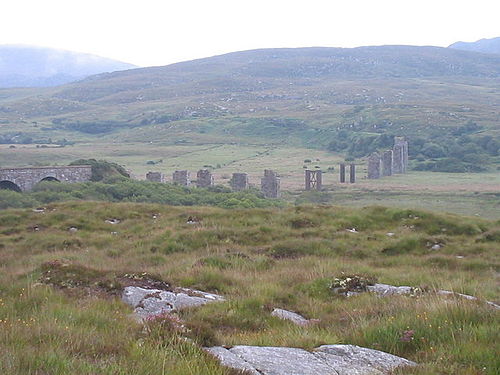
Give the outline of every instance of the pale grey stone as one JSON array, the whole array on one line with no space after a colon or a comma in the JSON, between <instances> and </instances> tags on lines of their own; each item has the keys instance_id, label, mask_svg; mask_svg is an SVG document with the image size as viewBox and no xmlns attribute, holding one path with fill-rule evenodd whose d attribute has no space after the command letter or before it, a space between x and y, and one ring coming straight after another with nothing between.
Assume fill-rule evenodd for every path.
<instances>
[{"instance_id":1,"label":"pale grey stone","mask_svg":"<svg viewBox=\"0 0 500 375\"><path fill-rule=\"evenodd\" d=\"M380 296L404 295L410 294L413 292L413 288L408 286L399 286L399 287L386 284L376 284L367 286L367 291L374 293Z\"/></svg>"},{"instance_id":2,"label":"pale grey stone","mask_svg":"<svg viewBox=\"0 0 500 375\"><path fill-rule=\"evenodd\" d=\"M413 366L417 364L400 357L384 352L352 345L323 345L316 349L317 351L321 351L326 353L333 357L336 357L345 361L349 361L354 366L361 364L365 366L373 368L383 373L388 373L399 367L406 366Z\"/></svg>"},{"instance_id":3,"label":"pale grey stone","mask_svg":"<svg viewBox=\"0 0 500 375\"><path fill-rule=\"evenodd\" d=\"M291 321L296 324L302 326L309 324L309 320L298 314L287 310L276 308L272 311L271 315L278 318Z\"/></svg>"},{"instance_id":4,"label":"pale grey stone","mask_svg":"<svg viewBox=\"0 0 500 375\"><path fill-rule=\"evenodd\" d=\"M351 345L324 345L311 352L298 348L278 347L238 346L227 349L220 346L206 349L218 358L222 364L236 369L248 371L252 374L269 375L388 375L398 367L409 366L416 366L414 362L383 352Z\"/></svg>"},{"instance_id":5,"label":"pale grey stone","mask_svg":"<svg viewBox=\"0 0 500 375\"><path fill-rule=\"evenodd\" d=\"M122 300L126 303L134 307L134 312L142 318L144 318L187 308L201 306L207 303L219 301L224 301L224 297L217 295L183 288L172 291L168 291L157 289L148 289L135 286L129 286L124 288L122 295Z\"/></svg>"},{"instance_id":6,"label":"pale grey stone","mask_svg":"<svg viewBox=\"0 0 500 375\"><path fill-rule=\"evenodd\" d=\"M213 355L220 361L222 365L239 370L247 371L249 374L260 375L263 373L257 371L255 368L243 359L229 351L228 349L219 346L219 347L206 348L206 351Z\"/></svg>"}]
</instances>

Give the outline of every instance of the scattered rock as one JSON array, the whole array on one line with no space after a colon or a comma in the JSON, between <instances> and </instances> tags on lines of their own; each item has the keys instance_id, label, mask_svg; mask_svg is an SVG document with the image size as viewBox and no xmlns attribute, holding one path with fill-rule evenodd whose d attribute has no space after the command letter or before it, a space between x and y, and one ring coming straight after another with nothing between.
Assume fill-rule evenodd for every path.
<instances>
[{"instance_id":1,"label":"scattered rock","mask_svg":"<svg viewBox=\"0 0 500 375\"><path fill-rule=\"evenodd\" d=\"M431 246L431 250L437 250L441 249L442 246L439 244L435 244Z\"/></svg>"},{"instance_id":2,"label":"scattered rock","mask_svg":"<svg viewBox=\"0 0 500 375\"><path fill-rule=\"evenodd\" d=\"M199 306L212 302L221 301L225 300L222 296L184 288L178 288L173 291L169 291L158 289L147 289L135 286L129 286L124 288L122 295L122 300L126 303L134 307L134 312L142 319L162 314L181 309Z\"/></svg>"},{"instance_id":3,"label":"scattered rock","mask_svg":"<svg viewBox=\"0 0 500 375\"><path fill-rule=\"evenodd\" d=\"M290 311L278 308L276 308L272 311L271 315L278 318L285 320L288 320L299 326L305 326L309 324L310 324L310 320L309 320L298 314Z\"/></svg>"},{"instance_id":4,"label":"scattered rock","mask_svg":"<svg viewBox=\"0 0 500 375\"><path fill-rule=\"evenodd\" d=\"M397 368L407 366L416 366L414 362L383 352L351 345L323 345L311 352L299 348L277 347L237 346L227 349L220 346L205 349L219 359L223 365L239 370L246 371L250 374L263 375L329 375L333 374L340 375L380 375L389 374Z\"/></svg>"},{"instance_id":5,"label":"scattered rock","mask_svg":"<svg viewBox=\"0 0 500 375\"><path fill-rule=\"evenodd\" d=\"M105 222L109 224L114 224L112 225L118 224L122 221L121 220L114 218L110 219L106 219Z\"/></svg>"},{"instance_id":6,"label":"scattered rock","mask_svg":"<svg viewBox=\"0 0 500 375\"><path fill-rule=\"evenodd\" d=\"M380 284L378 283L373 285L369 285L366 287L367 291L371 292L383 297L385 296L400 295L408 295L413 293L415 289L411 287L407 286L394 286L386 284Z\"/></svg>"},{"instance_id":7,"label":"scattered rock","mask_svg":"<svg viewBox=\"0 0 500 375\"><path fill-rule=\"evenodd\" d=\"M390 237L391 237L395 235L395 233L391 232L385 234Z\"/></svg>"},{"instance_id":8,"label":"scattered rock","mask_svg":"<svg viewBox=\"0 0 500 375\"><path fill-rule=\"evenodd\" d=\"M34 209L31 211L38 213L44 213L46 209L45 207L39 207Z\"/></svg>"},{"instance_id":9,"label":"scattered rock","mask_svg":"<svg viewBox=\"0 0 500 375\"><path fill-rule=\"evenodd\" d=\"M477 297L460 293L444 290L438 290L436 293L440 295L460 297L471 301L480 301ZM483 301L490 306L491 306L496 309L500 309L500 305L490 301Z\"/></svg>"},{"instance_id":10,"label":"scattered rock","mask_svg":"<svg viewBox=\"0 0 500 375\"><path fill-rule=\"evenodd\" d=\"M200 221L201 220L195 217L189 216L186 222L186 224L191 224L191 225L195 224L199 224Z\"/></svg>"}]
</instances>

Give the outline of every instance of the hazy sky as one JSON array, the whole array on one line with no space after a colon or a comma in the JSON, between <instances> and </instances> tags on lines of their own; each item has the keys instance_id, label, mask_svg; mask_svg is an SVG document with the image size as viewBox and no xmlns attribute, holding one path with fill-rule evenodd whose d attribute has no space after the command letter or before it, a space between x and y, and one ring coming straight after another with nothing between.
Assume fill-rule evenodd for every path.
<instances>
[{"instance_id":1,"label":"hazy sky","mask_svg":"<svg viewBox=\"0 0 500 375\"><path fill-rule=\"evenodd\" d=\"M52 47L96 54L143 66L160 65L229 52L256 48L318 46L351 47L366 45L401 44L446 46L458 40L469 41L500 36L500 0L306 0L302 1L286 0L38 0L0 0L0 44L26 44Z\"/></svg>"}]
</instances>

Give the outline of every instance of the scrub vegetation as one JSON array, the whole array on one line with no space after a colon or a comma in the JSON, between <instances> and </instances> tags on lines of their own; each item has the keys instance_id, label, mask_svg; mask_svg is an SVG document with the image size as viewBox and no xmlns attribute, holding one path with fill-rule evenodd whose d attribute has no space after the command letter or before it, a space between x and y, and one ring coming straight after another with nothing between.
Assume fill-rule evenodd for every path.
<instances>
[{"instance_id":1,"label":"scrub vegetation","mask_svg":"<svg viewBox=\"0 0 500 375\"><path fill-rule=\"evenodd\" d=\"M498 352L499 312L483 301L498 301L498 257L500 222L433 213L421 210L374 207L355 209L327 206L304 206L281 208L226 209L214 207L185 207L138 203L72 202L48 203L43 210L9 209L0 211L0 372L4 374L233 374L203 352L202 345L234 344L290 346L310 349L322 344L349 343L386 351L419 362L418 368L404 370L404 374L495 375L500 371ZM224 295L227 301L150 319L143 326L133 318L131 309L119 300L121 289L131 280L195 288ZM333 291L346 285L346 280L362 291L365 284L376 282L416 287L418 292L411 296L380 297L367 293L347 298ZM293 310L316 322L304 327L270 316L273 307ZM438 288L478 296L477 301L441 296L434 293Z\"/></svg>"}]
</instances>

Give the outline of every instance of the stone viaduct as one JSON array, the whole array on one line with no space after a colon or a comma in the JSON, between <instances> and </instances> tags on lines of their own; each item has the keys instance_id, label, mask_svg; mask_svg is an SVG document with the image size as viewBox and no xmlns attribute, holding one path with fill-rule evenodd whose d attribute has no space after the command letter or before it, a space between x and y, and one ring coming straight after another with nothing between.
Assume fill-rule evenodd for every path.
<instances>
[{"instance_id":1,"label":"stone viaduct","mask_svg":"<svg viewBox=\"0 0 500 375\"><path fill-rule=\"evenodd\" d=\"M92 173L90 165L82 165L80 166L60 166L13 168L8 168L0 169L0 189L9 189L21 192L27 191L31 191L35 185L42 181L56 181L70 183L90 181Z\"/></svg>"}]
</instances>

